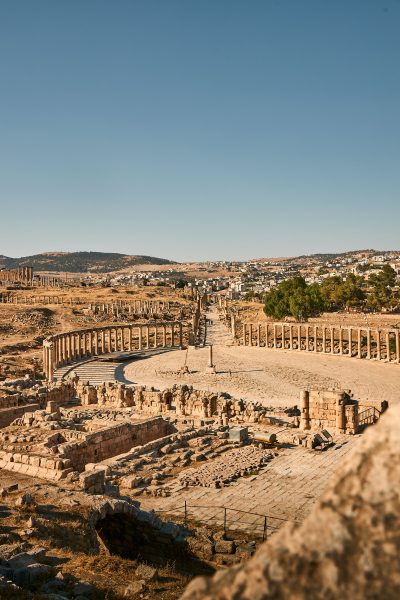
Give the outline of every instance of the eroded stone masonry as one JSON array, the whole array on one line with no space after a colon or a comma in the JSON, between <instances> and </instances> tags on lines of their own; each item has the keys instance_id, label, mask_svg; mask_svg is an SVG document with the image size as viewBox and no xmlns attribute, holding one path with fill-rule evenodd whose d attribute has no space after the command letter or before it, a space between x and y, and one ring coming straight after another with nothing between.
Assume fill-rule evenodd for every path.
<instances>
[{"instance_id":1,"label":"eroded stone masonry","mask_svg":"<svg viewBox=\"0 0 400 600\"><path fill-rule=\"evenodd\" d=\"M210 453L216 456L228 450L230 443L248 444L252 439L256 445L268 438L259 434L269 430L269 439L275 439L271 432L284 429L286 438L290 435L293 442L313 448L317 443L316 432L326 429L331 433L354 435L367 424L376 421L387 406L364 406L346 391L303 391L300 396L300 408L269 409L261 404L233 398L227 393L204 392L185 385L176 385L161 391L155 389L110 382L97 386L86 384L73 373L65 382L43 386L32 381L24 380L3 384L0 408L0 464L1 468L45 479L64 480L86 487L85 471L103 465L98 474L104 484L104 475L108 473L113 484L130 473L135 472L137 457L160 450L163 457L170 453L171 444L184 451L181 458L142 486L144 492L148 485L170 476L168 468L173 466L173 476L178 475L177 468L202 461ZM192 453L187 439L203 438L200 447L210 444L212 451ZM122 473L118 468L118 475L102 464L110 458L118 463L120 455L125 466ZM232 433L232 428L244 432L236 438ZM178 476L176 483L181 483L186 479ZM237 456L240 470L243 457ZM256 431L249 435L249 428Z\"/></svg>"}]
</instances>

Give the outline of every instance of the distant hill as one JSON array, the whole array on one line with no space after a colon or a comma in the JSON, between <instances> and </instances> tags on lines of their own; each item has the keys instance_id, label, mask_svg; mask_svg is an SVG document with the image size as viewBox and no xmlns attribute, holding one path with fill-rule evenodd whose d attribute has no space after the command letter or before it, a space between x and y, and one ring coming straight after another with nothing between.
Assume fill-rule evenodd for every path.
<instances>
[{"instance_id":1,"label":"distant hill","mask_svg":"<svg viewBox=\"0 0 400 600\"><path fill-rule=\"evenodd\" d=\"M92 252L73 252L69 253L53 252L18 258L11 258L0 254L0 268L5 268L9 269L24 266L32 266L35 271L73 272L78 273L94 272L105 273L119 270L140 264L158 265L177 264L172 261L165 259L148 256L138 255L128 255L116 253Z\"/></svg>"}]
</instances>

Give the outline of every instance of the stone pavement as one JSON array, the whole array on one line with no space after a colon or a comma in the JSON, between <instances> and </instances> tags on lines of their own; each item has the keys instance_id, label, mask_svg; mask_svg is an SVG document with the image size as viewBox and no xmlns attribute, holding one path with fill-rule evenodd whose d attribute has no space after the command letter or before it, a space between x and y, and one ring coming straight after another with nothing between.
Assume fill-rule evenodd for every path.
<instances>
[{"instance_id":1,"label":"stone pavement","mask_svg":"<svg viewBox=\"0 0 400 600\"><path fill-rule=\"evenodd\" d=\"M187 501L190 516L203 523L223 525L224 512L220 507L230 508L227 515L229 528L252 529L262 531L263 517L242 514L235 511L246 511L268 516L269 527L278 528L283 523L279 520L302 521L324 491L333 474L341 465L345 457L359 441L360 436L342 436L335 446L322 452L309 450L300 447L286 448L279 451L278 455L257 476L244 477L221 489L194 487L185 488L166 498L139 496L143 508L166 511L182 515L182 508Z\"/></svg>"}]
</instances>

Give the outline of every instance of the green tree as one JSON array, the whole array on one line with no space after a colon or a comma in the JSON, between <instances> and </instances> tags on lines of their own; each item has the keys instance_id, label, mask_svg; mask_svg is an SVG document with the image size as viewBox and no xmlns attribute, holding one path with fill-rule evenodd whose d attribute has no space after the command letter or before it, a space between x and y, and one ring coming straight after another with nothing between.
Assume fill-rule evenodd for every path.
<instances>
[{"instance_id":1,"label":"green tree","mask_svg":"<svg viewBox=\"0 0 400 600\"><path fill-rule=\"evenodd\" d=\"M176 283L175 285L176 289L182 289L187 285L187 281L183 279L179 279Z\"/></svg>"},{"instance_id":2,"label":"green tree","mask_svg":"<svg viewBox=\"0 0 400 600\"><path fill-rule=\"evenodd\" d=\"M364 281L362 277L350 273L345 280L337 276L330 277L324 280L320 287L321 294L326 304L326 308L328 311L339 309L343 310L351 308L360 308L364 305L366 296L364 290Z\"/></svg>"},{"instance_id":3,"label":"green tree","mask_svg":"<svg viewBox=\"0 0 400 600\"><path fill-rule=\"evenodd\" d=\"M308 285L302 277L295 277L284 281L278 285L265 295L265 301L264 312L268 315L280 320L287 316L291 316L298 320L305 320L320 313L324 308L324 302L317 284Z\"/></svg>"},{"instance_id":4,"label":"green tree","mask_svg":"<svg viewBox=\"0 0 400 600\"><path fill-rule=\"evenodd\" d=\"M398 293L394 289L396 282L396 273L390 265L385 265L378 273L374 273L369 279L370 290L367 301L368 306L374 310L391 309L398 307L399 303Z\"/></svg>"}]
</instances>

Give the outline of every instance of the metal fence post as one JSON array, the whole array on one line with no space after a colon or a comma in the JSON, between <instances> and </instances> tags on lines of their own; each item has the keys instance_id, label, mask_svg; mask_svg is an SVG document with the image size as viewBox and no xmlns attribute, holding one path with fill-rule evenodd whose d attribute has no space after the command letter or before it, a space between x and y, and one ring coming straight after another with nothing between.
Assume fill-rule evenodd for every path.
<instances>
[{"instance_id":1,"label":"metal fence post","mask_svg":"<svg viewBox=\"0 0 400 600\"><path fill-rule=\"evenodd\" d=\"M262 541L265 541L267 538L267 518L265 515L264 520L263 534Z\"/></svg>"},{"instance_id":2,"label":"metal fence post","mask_svg":"<svg viewBox=\"0 0 400 600\"><path fill-rule=\"evenodd\" d=\"M224 533L226 536L227 526L227 509L225 506L224 511Z\"/></svg>"}]
</instances>

